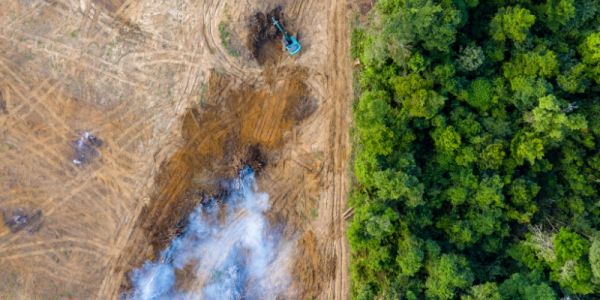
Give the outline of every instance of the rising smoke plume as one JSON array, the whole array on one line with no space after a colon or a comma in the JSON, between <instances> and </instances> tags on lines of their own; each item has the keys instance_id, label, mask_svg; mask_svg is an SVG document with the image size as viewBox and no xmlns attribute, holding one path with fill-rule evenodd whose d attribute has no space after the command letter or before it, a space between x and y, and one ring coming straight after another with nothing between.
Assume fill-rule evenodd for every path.
<instances>
[{"instance_id":1,"label":"rising smoke plume","mask_svg":"<svg viewBox=\"0 0 600 300\"><path fill-rule=\"evenodd\" d=\"M157 261L147 262L140 268L133 271L132 275L133 289L126 299L272 299L284 292L290 282L286 265L288 248L281 240L279 233L271 228L264 214L269 207L269 195L257 191L254 174L251 168L244 168L239 177L228 182L229 188L228 198L221 202L214 200L200 206L190 215L187 227L183 234L174 240L160 255ZM177 271L186 268L192 267L194 278L190 289L188 282L184 291L178 287Z\"/></svg>"}]
</instances>

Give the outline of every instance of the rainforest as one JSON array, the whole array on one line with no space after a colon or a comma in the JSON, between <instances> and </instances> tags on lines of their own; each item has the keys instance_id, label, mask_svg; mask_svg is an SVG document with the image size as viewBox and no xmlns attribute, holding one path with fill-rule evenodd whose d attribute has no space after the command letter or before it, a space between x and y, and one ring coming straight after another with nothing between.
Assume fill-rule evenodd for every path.
<instances>
[{"instance_id":1,"label":"rainforest","mask_svg":"<svg viewBox=\"0 0 600 300\"><path fill-rule=\"evenodd\" d=\"M353 157L354 181L349 203L355 210L348 232L351 251L350 266L353 298L358 299L597 299L600 289L600 0L489 0L380 0L365 19L354 23L351 53L358 66L354 76L357 99L354 104Z\"/></svg>"}]
</instances>

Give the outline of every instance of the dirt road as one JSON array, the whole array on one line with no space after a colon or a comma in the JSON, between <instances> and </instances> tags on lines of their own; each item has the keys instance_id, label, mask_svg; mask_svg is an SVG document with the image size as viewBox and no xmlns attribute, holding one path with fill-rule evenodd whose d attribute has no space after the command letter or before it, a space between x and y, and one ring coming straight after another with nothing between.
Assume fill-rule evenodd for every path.
<instances>
[{"instance_id":1,"label":"dirt road","mask_svg":"<svg viewBox=\"0 0 600 300\"><path fill-rule=\"evenodd\" d=\"M199 188L216 175L230 171L217 162L235 161L237 151L228 156L226 144L242 152L250 144L260 144L269 160L258 182L272 196L272 218L286 224L289 237L298 243L291 263L295 285L292 289L298 298L346 299L348 288L347 267L348 253L343 215L346 206L350 112L352 93L348 30L348 10L346 1L241 1L75 0L32 1L9 0L0 2L0 211L5 219L0 225L0 298L14 299L57 298L117 298L127 284L127 274L144 260L153 258L170 235L160 230L171 230L189 207L183 204L191 188ZM289 28L299 32L304 49L297 59L283 55L270 65L259 65L245 45L247 22L254 12L266 11L282 4ZM81 166L72 162L77 153L73 145L88 131L103 141L97 155ZM316 110L297 118L289 111L308 100L316 102ZM223 23L231 30L231 45L221 42ZM9 227L8 218L24 223L21 227ZM303 98L285 94L301 88ZM289 85L297 75L299 86ZM233 56L231 47L240 52Z\"/></svg>"}]
</instances>

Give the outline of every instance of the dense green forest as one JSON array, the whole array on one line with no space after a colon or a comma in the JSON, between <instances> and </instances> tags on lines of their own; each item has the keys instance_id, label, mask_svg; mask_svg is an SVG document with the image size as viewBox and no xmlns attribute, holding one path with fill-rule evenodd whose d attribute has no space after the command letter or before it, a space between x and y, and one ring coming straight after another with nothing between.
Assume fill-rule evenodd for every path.
<instances>
[{"instance_id":1,"label":"dense green forest","mask_svg":"<svg viewBox=\"0 0 600 300\"><path fill-rule=\"evenodd\" d=\"M351 249L352 296L356 299L543 299L600 299L600 0L379 0L365 21L356 25L352 37L352 55L361 62L356 75L356 88L360 97L354 105L355 181L350 204L356 210L348 231Z\"/></svg>"}]
</instances>

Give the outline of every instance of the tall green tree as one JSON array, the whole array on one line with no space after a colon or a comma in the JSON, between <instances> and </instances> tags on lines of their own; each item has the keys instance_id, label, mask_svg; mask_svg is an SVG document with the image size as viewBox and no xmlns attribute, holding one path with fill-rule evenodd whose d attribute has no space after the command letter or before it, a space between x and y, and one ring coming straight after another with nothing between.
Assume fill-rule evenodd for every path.
<instances>
[{"instance_id":1,"label":"tall green tree","mask_svg":"<svg viewBox=\"0 0 600 300\"><path fill-rule=\"evenodd\" d=\"M435 258L429 262L426 268L429 275L426 282L426 294L428 297L440 299L452 299L457 289L465 289L470 286L474 279L473 275L471 272L468 262L465 258L451 254L444 254L438 258Z\"/></svg>"},{"instance_id":2,"label":"tall green tree","mask_svg":"<svg viewBox=\"0 0 600 300\"><path fill-rule=\"evenodd\" d=\"M506 40L511 40L518 43L524 42L527 37L530 28L535 22L536 18L528 9L518 6L501 7L490 22L490 31L491 35L494 40L502 42Z\"/></svg>"},{"instance_id":3,"label":"tall green tree","mask_svg":"<svg viewBox=\"0 0 600 300\"><path fill-rule=\"evenodd\" d=\"M355 210L348 229L351 252L352 297L358 299L469 299L595 299L600 292L600 153L600 88L600 0L379 0L362 24L354 30L352 56L358 59L356 89L360 94L354 106L354 172L353 191L349 203Z\"/></svg>"}]
</instances>

